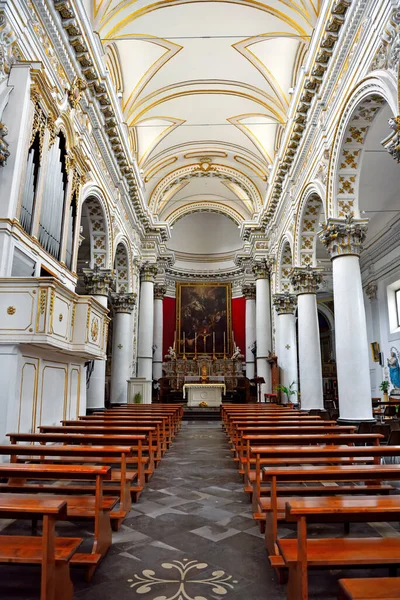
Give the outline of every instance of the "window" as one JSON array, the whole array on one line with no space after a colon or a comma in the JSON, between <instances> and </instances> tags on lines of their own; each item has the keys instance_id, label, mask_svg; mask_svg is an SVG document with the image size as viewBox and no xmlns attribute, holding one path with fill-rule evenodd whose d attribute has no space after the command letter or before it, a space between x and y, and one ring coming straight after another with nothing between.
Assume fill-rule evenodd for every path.
<instances>
[{"instance_id":1,"label":"window","mask_svg":"<svg viewBox=\"0 0 400 600\"><path fill-rule=\"evenodd\" d=\"M400 289L397 289L395 292L396 314L397 318L397 327L400 327Z\"/></svg>"}]
</instances>

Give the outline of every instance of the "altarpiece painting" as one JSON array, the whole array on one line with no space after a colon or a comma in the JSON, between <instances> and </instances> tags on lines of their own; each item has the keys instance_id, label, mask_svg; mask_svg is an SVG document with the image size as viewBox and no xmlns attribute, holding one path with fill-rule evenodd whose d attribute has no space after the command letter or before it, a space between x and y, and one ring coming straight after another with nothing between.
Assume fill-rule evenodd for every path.
<instances>
[{"instance_id":1,"label":"altarpiece painting","mask_svg":"<svg viewBox=\"0 0 400 600\"><path fill-rule=\"evenodd\" d=\"M203 283L177 283L176 293L177 303L177 321L176 325L177 337L176 349L178 356L192 357L200 354L214 355L220 358L224 358L231 355L232 349L231 292L231 283L215 283L211 284Z\"/></svg>"}]
</instances>

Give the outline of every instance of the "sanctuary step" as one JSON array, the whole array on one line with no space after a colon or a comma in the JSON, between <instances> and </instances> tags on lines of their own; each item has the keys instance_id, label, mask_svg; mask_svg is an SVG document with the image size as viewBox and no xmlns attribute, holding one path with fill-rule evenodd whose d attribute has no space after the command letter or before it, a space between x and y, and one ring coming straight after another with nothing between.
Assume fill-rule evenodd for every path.
<instances>
[{"instance_id":1,"label":"sanctuary step","mask_svg":"<svg viewBox=\"0 0 400 600\"><path fill-rule=\"evenodd\" d=\"M183 420L195 420L212 421L216 421L221 419L220 412L220 407L207 407L203 408L199 407L193 407L185 406Z\"/></svg>"}]
</instances>

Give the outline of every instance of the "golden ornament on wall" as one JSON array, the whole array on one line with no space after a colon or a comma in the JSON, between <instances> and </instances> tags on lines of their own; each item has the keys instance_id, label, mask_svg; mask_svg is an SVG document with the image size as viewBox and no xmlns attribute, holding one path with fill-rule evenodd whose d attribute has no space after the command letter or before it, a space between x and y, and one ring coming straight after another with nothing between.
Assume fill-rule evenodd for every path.
<instances>
[{"instance_id":1,"label":"golden ornament on wall","mask_svg":"<svg viewBox=\"0 0 400 600\"><path fill-rule=\"evenodd\" d=\"M59 316L59 321L62 322L63 318L63 314L60 313Z\"/></svg>"},{"instance_id":2,"label":"golden ornament on wall","mask_svg":"<svg viewBox=\"0 0 400 600\"><path fill-rule=\"evenodd\" d=\"M9 306L7 309L7 314L10 315L14 315L16 312L16 308L13 306Z\"/></svg>"},{"instance_id":3,"label":"golden ornament on wall","mask_svg":"<svg viewBox=\"0 0 400 600\"><path fill-rule=\"evenodd\" d=\"M91 336L93 341L96 342L98 338L99 328L98 318L93 318L91 324Z\"/></svg>"}]
</instances>

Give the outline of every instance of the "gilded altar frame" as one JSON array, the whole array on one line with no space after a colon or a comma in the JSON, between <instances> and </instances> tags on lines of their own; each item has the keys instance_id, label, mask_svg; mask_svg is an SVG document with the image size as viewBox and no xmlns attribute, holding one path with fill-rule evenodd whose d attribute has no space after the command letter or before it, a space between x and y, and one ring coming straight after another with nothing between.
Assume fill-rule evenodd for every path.
<instances>
[{"instance_id":1,"label":"gilded altar frame","mask_svg":"<svg viewBox=\"0 0 400 600\"><path fill-rule=\"evenodd\" d=\"M200 283L176 282L176 353L178 358L197 358L197 356L212 355L213 358L227 358L231 356L233 352L232 319L231 305L232 295L232 287L231 283ZM193 344L193 330L185 331L183 329L184 324L188 322L188 317L182 316L182 309L185 308L185 297L183 300L181 295L185 296L185 291L189 288L193 288L194 296L198 295L199 298L214 290L223 292L216 295L220 297L218 298L216 308L220 308L223 302L226 314L226 320L223 329L225 333L225 348L223 342L223 338L221 335L221 329L218 333L217 327L213 328L210 322L194 334L197 339L197 343ZM213 345L213 331L215 334L215 342ZM203 315L208 321L210 315ZM182 342L185 333L185 346ZM207 333L203 335L204 329L207 329Z\"/></svg>"}]
</instances>

